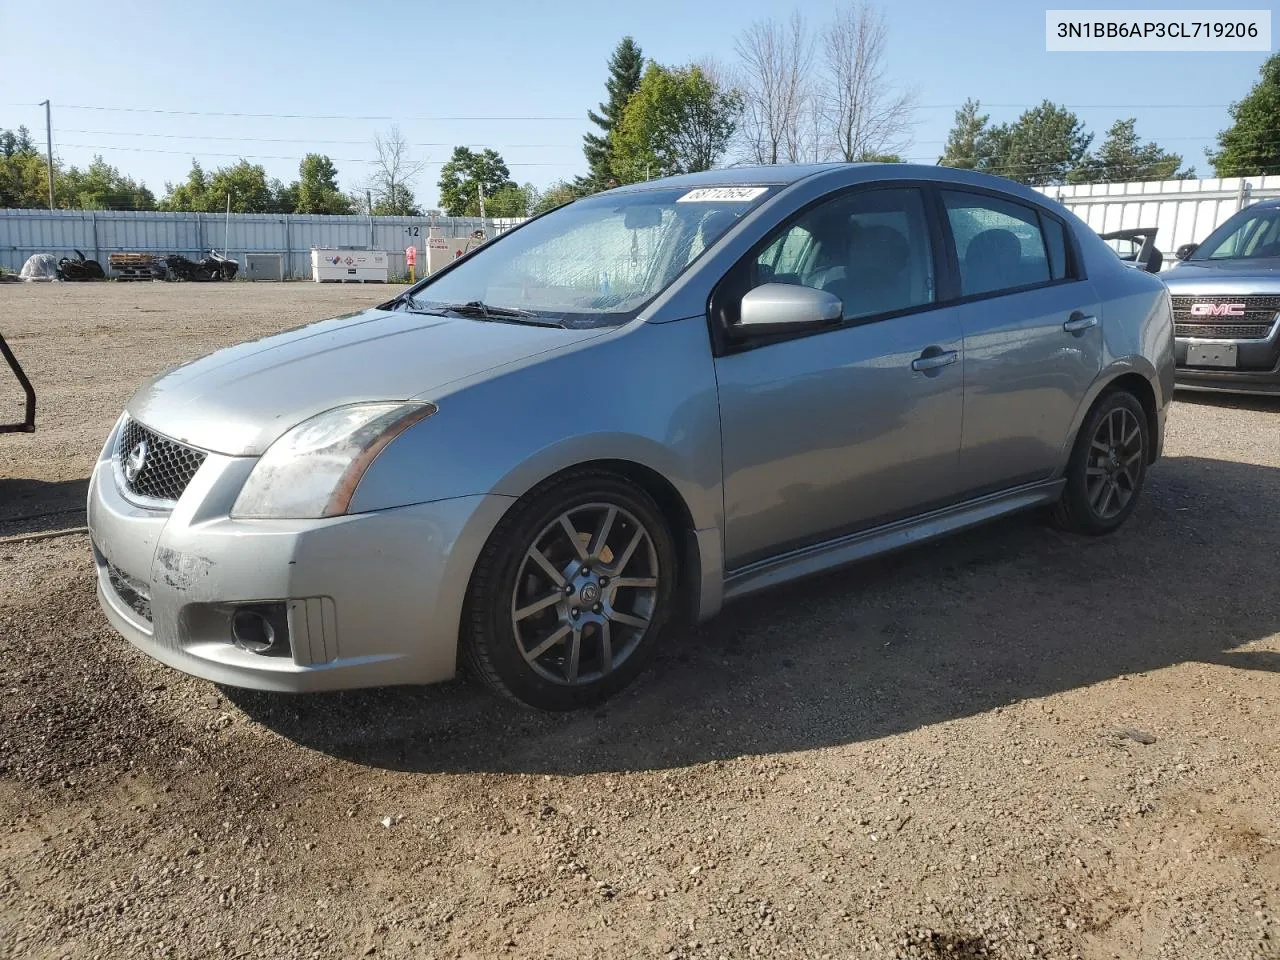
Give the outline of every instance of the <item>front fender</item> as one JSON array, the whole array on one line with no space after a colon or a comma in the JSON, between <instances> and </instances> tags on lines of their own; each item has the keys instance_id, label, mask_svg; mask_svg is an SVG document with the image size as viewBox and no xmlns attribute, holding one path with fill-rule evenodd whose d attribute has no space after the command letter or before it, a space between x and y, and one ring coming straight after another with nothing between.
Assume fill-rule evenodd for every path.
<instances>
[{"instance_id":1,"label":"front fender","mask_svg":"<svg viewBox=\"0 0 1280 960\"><path fill-rule=\"evenodd\" d=\"M357 487L350 509L359 512L486 493L518 498L550 475L582 463L604 459L634 462L659 473L677 490L697 528L720 527L723 512L718 402L708 334L702 317L658 325L641 323L569 351L501 372L433 400L440 410L396 438L374 461Z\"/></svg>"}]
</instances>

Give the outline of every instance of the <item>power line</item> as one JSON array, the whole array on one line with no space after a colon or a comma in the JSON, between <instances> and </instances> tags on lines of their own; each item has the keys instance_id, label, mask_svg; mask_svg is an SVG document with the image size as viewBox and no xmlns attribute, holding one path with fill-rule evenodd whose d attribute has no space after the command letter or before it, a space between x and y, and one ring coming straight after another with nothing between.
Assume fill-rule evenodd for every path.
<instances>
[{"instance_id":1,"label":"power line","mask_svg":"<svg viewBox=\"0 0 1280 960\"><path fill-rule=\"evenodd\" d=\"M303 155L262 155L242 153L227 153L196 150L169 150L154 148L82 144L61 142L59 147L103 151L123 151L188 156L267 160L303 160ZM508 167L540 166L565 166L566 164L550 162L507 162ZM331 157L332 161L347 163L377 163L375 158L353 158ZM423 161L426 165L438 166L448 161Z\"/></svg>"},{"instance_id":2,"label":"power line","mask_svg":"<svg viewBox=\"0 0 1280 960\"><path fill-rule=\"evenodd\" d=\"M137 137L186 140L274 143L314 144L369 145L370 139L275 138L271 137L194 135L125 131L71 129L63 128L60 132L97 136ZM500 147L504 149L561 148L581 148L581 143L564 144L528 143L497 144L476 142L461 144L454 142L416 142L408 145L416 147L431 148L462 146L473 148L485 148Z\"/></svg>"},{"instance_id":3,"label":"power line","mask_svg":"<svg viewBox=\"0 0 1280 960\"><path fill-rule=\"evenodd\" d=\"M586 120L585 115L536 115L514 116L482 115L433 115L411 116L338 114L255 113L219 111L179 110L163 108L92 105L59 104L59 109L187 116L200 116L263 119L351 120L378 121L579 121ZM1055 104L1066 109L1108 109L1112 110L1149 109L1225 109L1231 104L1153 103L1127 104ZM1008 109L1036 107L1040 103L985 103L978 101L981 107ZM940 109L958 109L966 105L962 103L916 104L915 109L929 110ZM36 105L27 103L8 103L9 107L28 107Z\"/></svg>"},{"instance_id":4,"label":"power line","mask_svg":"<svg viewBox=\"0 0 1280 960\"><path fill-rule=\"evenodd\" d=\"M476 121L581 121L586 119L585 115L536 115L514 116L478 115L473 116L453 115L398 116L384 115L300 114L285 114L184 110L141 107L121 107L94 105L76 105L59 103L59 110L76 110L190 116L221 117L249 119L359 120L364 121L431 121L435 122ZM31 104L10 104L7 106L31 106Z\"/></svg>"},{"instance_id":5,"label":"power line","mask_svg":"<svg viewBox=\"0 0 1280 960\"><path fill-rule=\"evenodd\" d=\"M1231 104L1175 104L1171 103L1159 104L1054 104L1054 106L1072 110L1095 109L1125 110L1136 109L1226 109ZM1038 107L1041 103L988 103L978 101L979 109L988 107L1004 109L1031 108ZM946 104L916 105L915 109L960 109L967 104Z\"/></svg>"}]
</instances>

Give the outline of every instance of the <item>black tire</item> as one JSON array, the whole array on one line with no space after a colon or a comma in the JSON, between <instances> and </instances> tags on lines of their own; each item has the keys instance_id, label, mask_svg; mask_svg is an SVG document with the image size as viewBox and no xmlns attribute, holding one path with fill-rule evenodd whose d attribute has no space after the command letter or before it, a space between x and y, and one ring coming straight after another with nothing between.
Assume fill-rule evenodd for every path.
<instances>
[{"instance_id":1,"label":"black tire","mask_svg":"<svg viewBox=\"0 0 1280 960\"><path fill-rule=\"evenodd\" d=\"M618 474L586 468L560 474L535 487L508 511L490 537L474 568L464 606L460 640L465 665L496 692L530 707L554 712L596 705L635 680L653 654L673 611L679 574L677 551L661 510L644 489ZM589 553L610 506L614 509L601 555L584 562L569 552L567 533L559 548L554 540L565 515ZM652 587L627 593L619 583L608 589L610 564L620 565L614 580L636 579L630 572L654 566ZM572 634L537 658L538 644L517 634L544 630L543 641L572 625ZM602 574L600 602L588 609L586 583ZM536 546L562 581L559 587L542 565L529 566ZM545 608L517 623L518 602L536 606L539 600ZM611 622L618 613L648 622L644 628ZM603 515L593 530L578 530L579 521L598 515ZM548 607L557 591L576 588L576 592ZM643 598L644 609L621 610L634 598ZM620 543L634 539L642 546L618 549ZM639 528L648 536L647 543L634 532ZM613 642L621 662L612 661ZM578 647L579 656L569 657L572 646Z\"/></svg>"},{"instance_id":2,"label":"black tire","mask_svg":"<svg viewBox=\"0 0 1280 960\"><path fill-rule=\"evenodd\" d=\"M1136 508L1144 482L1150 457L1151 441L1146 411L1134 395L1121 388L1106 392L1097 400L1080 427L1066 471L1066 488L1049 516L1053 525L1063 530L1089 536L1110 534L1124 523ZM1118 444L1110 442L1119 423L1124 425ZM1133 438L1125 443L1126 435Z\"/></svg>"}]
</instances>

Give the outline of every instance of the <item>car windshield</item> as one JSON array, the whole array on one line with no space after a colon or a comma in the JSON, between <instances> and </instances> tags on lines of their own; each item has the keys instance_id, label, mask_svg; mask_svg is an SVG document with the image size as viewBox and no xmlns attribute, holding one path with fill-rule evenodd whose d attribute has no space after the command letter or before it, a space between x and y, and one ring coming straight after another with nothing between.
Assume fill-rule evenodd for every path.
<instances>
[{"instance_id":1,"label":"car windshield","mask_svg":"<svg viewBox=\"0 0 1280 960\"><path fill-rule=\"evenodd\" d=\"M615 325L631 319L736 222L768 195L768 187L661 188L616 195L599 195L574 202L490 243L440 277L428 280L411 291L410 308L433 312L460 306L468 316L512 322L549 322L572 327Z\"/></svg>"},{"instance_id":2,"label":"car windshield","mask_svg":"<svg viewBox=\"0 0 1280 960\"><path fill-rule=\"evenodd\" d=\"M1229 219L1202 242L1189 259L1195 260L1256 259L1280 257L1280 207L1273 206L1264 208L1247 208Z\"/></svg>"}]
</instances>

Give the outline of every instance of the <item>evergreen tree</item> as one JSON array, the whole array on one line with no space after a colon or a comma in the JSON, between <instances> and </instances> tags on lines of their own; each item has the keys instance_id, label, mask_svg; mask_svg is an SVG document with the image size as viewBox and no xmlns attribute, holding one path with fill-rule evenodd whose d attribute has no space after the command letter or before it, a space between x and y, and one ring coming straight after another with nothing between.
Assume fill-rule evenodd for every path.
<instances>
[{"instance_id":1,"label":"evergreen tree","mask_svg":"<svg viewBox=\"0 0 1280 960\"><path fill-rule=\"evenodd\" d=\"M1002 124L986 132L981 141L979 169L1030 185L1060 184L1065 182L1069 173L1079 167L1086 156L1093 137L1084 130L1083 122L1070 110L1046 100L1036 107L1026 111L1012 124Z\"/></svg>"},{"instance_id":2,"label":"evergreen tree","mask_svg":"<svg viewBox=\"0 0 1280 960\"><path fill-rule=\"evenodd\" d=\"M943 154L938 161L939 165L965 169L975 169L980 165L985 148L985 138L989 115L979 113L980 101L969 98L955 114L953 126L948 136Z\"/></svg>"},{"instance_id":3,"label":"evergreen tree","mask_svg":"<svg viewBox=\"0 0 1280 960\"><path fill-rule=\"evenodd\" d=\"M1266 59L1260 70L1261 78L1241 101L1232 104L1229 112L1234 124L1219 134L1218 141L1220 149L1216 152L1206 151L1218 177L1250 176L1280 173L1280 53Z\"/></svg>"},{"instance_id":4,"label":"evergreen tree","mask_svg":"<svg viewBox=\"0 0 1280 960\"><path fill-rule=\"evenodd\" d=\"M578 183L585 191L606 189L615 178L612 168L612 150L610 135L622 119L627 103L639 88L643 71L644 59L640 48L630 36L626 36L619 43L609 61L609 78L606 82L607 101L599 105L600 112L588 111L588 118L601 129L601 134L587 133L584 137L584 151L590 173Z\"/></svg>"},{"instance_id":5,"label":"evergreen tree","mask_svg":"<svg viewBox=\"0 0 1280 960\"><path fill-rule=\"evenodd\" d=\"M1074 183L1105 183L1184 178L1193 174L1189 171L1179 173L1182 157L1167 152L1154 142L1142 143L1136 135L1134 118L1116 121L1109 130L1104 141L1095 154L1086 158L1077 169L1069 172L1068 181Z\"/></svg>"}]
</instances>

